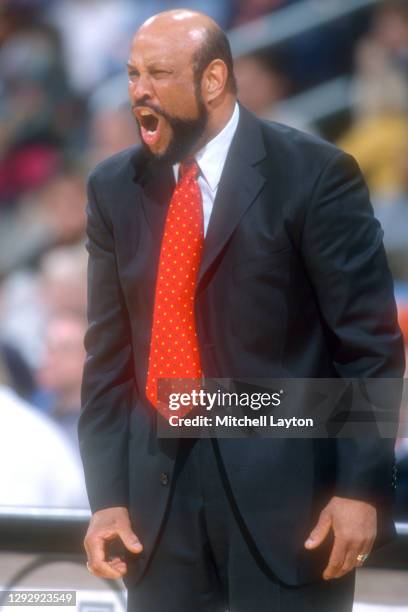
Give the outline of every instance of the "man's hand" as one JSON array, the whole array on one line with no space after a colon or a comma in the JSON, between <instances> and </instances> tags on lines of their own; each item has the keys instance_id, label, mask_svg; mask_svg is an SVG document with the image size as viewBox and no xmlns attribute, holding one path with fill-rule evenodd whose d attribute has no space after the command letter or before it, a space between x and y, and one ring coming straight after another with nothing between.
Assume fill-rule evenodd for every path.
<instances>
[{"instance_id":1,"label":"man's hand","mask_svg":"<svg viewBox=\"0 0 408 612\"><path fill-rule=\"evenodd\" d=\"M84 540L84 544L88 559L88 567L91 573L99 577L111 579L120 579L127 571L127 565L119 556L109 560L106 559L106 543L115 539L120 538L126 548L131 552L137 554L141 552L143 548L139 540L132 530L128 510L124 507L114 507L97 511L93 514Z\"/></svg>"},{"instance_id":2,"label":"man's hand","mask_svg":"<svg viewBox=\"0 0 408 612\"><path fill-rule=\"evenodd\" d=\"M327 580L334 578L340 578L354 568L363 565L357 559L358 554L369 554L373 546L377 530L377 515L375 507L365 502L334 496L321 512L317 523L305 543L306 549L315 549L324 541L332 528L334 536L334 543L328 563L323 573L323 578Z\"/></svg>"}]
</instances>

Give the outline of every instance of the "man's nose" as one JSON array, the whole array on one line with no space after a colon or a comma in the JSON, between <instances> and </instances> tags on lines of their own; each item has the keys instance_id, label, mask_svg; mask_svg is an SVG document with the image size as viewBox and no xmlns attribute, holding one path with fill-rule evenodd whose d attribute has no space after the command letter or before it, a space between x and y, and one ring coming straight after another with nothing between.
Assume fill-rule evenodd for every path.
<instances>
[{"instance_id":1,"label":"man's nose","mask_svg":"<svg viewBox=\"0 0 408 612\"><path fill-rule=\"evenodd\" d=\"M153 94L150 78L147 76L139 75L135 80L129 81L129 91L132 98L134 102L140 104L142 100L148 100L152 98Z\"/></svg>"}]
</instances>

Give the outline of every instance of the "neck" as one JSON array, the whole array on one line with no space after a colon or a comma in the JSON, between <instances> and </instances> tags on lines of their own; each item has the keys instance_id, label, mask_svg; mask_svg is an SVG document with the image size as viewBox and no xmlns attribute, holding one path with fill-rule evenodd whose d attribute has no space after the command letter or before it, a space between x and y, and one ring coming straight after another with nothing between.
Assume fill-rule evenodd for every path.
<instances>
[{"instance_id":1,"label":"neck","mask_svg":"<svg viewBox=\"0 0 408 612\"><path fill-rule=\"evenodd\" d=\"M194 156L199 151L219 133L224 128L231 118L236 104L236 97L230 94L219 106L209 110L208 121L205 132L196 145L193 152Z\"/></svg>"}]
</instances>

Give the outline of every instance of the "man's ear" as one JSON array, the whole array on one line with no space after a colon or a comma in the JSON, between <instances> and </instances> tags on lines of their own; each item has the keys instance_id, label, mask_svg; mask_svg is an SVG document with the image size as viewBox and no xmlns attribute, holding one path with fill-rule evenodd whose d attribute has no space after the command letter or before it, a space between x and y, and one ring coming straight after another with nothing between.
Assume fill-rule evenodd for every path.
<instances>
[{"instance_id":1,"label":"man's ear","mask_svg":"<svg viewBox=\"0 0 408 612\"><path fill-rule=\"evenodd\" d=\"M210 103L219 97L224 92L228 78L228 70L226 64L220 59L214 59L207 67L204 72L202 79L202 93L204 100L208 103Z\"/></svg>"}]
</instances>

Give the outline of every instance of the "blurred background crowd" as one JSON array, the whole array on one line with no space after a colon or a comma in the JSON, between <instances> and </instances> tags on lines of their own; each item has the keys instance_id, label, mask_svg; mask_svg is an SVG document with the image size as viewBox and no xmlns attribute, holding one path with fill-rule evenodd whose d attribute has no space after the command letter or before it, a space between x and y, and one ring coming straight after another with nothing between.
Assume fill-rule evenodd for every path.
<instances>
[{"instance_id":1,"label":"blurred background crowd","mask_svg":"<svg viewBox=\"0 0 408 612\"><path fill-rule=\"evenodd\" d=\"M80 386L84 356L83 337L86 326L85 186L87 173L98 161L137 142L137 130L128 106L125 64L132 34L147 17L162 10L182 6L206 12L231 34L240 101L261 117L286 123L333 141L357 158L368 182L375 211L384 228L386 249L394 276L400 321L408 345L408 1L400 0L186 0L180 3L168 0L3 0L0 9L0 457L3 466L0 477L0 504L87 507L77 447L76 428L80 405ZM402 422L397 448L400 478L398 487L399 517L408 519L408 425Z\"/></svg>"}]
</instances>

